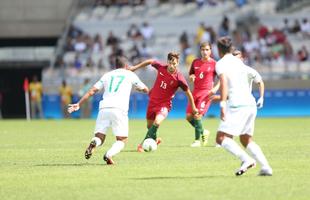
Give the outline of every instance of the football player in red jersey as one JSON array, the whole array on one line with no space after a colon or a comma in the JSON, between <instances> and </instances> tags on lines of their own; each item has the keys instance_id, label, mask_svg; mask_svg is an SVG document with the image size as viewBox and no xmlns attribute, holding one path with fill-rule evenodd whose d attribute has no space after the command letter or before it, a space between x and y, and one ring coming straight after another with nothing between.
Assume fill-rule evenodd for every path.
<instances>
[{"instance_id":1,"label":"football player in red jersey","mask_svg":"<svg viewBox=\"0 0 310 200\"><path fill-rule=\"evenodd\" d=\"M211 58L211 46L209 42L205 42L200 45L201 58L198 58L193 61L189 73L189 77L190 81L194 83L193 95L195 104L198 110L199 114L195 115L192 114L192 110L190 105L187 106L186 114L186 118L189 123L195 128L195 141L191 145L191 147L201 147L200 136L202 139L202 145L206 146L209 134L209 130L204 130L202 124L202 118L208 110L210 106L213 99L219 99L219 96L214 95L219 88L219 83L214 86L214 81L216 76L215 67L216 61Z\"/></svg>"},{"instance_id":2,"label":"football player in red jersey","mask_svg":"<svg viewBox=\"0 0 310 200\"><path fill-rule=\"evenodd\" d=\"M179 72L177 68L179 64L179 54L170 52L167 57L167 64L163 64L151 59L147 60L129 70L134 71L145 66L150 65L154 67L158 71L156 79L154 84L149 94L149 102L146 115L147 121L147 126L148 130L145 138L153 138L158 144L161 142L160 138L157 138L157 130L161 123L167 116L172 106L172 100L176 92L179 87L184 91L187 97L192 110L192 116L196 115L198 112L197 108L196 108L192 94L184 77L181 72ZM140 152L144 151L140 143L138 146L138 151Z\"/></svg>"}]
</instances>

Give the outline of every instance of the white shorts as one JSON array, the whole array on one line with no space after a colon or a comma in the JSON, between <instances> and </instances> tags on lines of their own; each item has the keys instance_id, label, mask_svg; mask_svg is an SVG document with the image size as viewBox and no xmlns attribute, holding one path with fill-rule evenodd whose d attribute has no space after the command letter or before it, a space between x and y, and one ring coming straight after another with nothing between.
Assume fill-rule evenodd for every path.
<instances>
[{"instance_id":1,"label":"white shorts","mask_svg":"<svg viewBox=\"0 0 310 200\"><path fill-rule=\"evenodd\" d=\"M218 130L219 131L226 133L233 136L237 136L247 134L253 136L254 132L254 125L257 112L257 108L254 106L246 106L248 107L243 107L233 108L227 107L225 118L225 121L221 121Z\"/></svg>"},{"instance_id":2,"label":"white shorts","mask_svg":"<svg viewBox=\"0 0 310 200\"><path fill-rule=\"evenodd\" d=\"M109 127L111 127L112 131L115 136L128 137L128 116L127 112L125 112L119 109L115 108L102 108L104 109L100 109L97 117L96 124L94 132L95 134L98 133L106 134Z\"/></svg>"}]
</instances>

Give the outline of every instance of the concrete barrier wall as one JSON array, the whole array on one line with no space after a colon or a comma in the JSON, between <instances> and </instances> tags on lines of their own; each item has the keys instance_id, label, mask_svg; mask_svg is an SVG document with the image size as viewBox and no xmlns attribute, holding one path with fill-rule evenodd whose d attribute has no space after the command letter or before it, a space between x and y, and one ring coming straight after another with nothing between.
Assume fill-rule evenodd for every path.
<instances>
[{"instance_id":1,"label":"concrete barrier wall","mask_svg":"<svg viewBox=\"0 0 310 200\"><path fill-rule=\"evenodd\" d=\"M73 0L1 0L0 3L0 37L48 37L60 35L64 26L65 21L69 12L70 6Z\"/></svg>"}]
</instances>

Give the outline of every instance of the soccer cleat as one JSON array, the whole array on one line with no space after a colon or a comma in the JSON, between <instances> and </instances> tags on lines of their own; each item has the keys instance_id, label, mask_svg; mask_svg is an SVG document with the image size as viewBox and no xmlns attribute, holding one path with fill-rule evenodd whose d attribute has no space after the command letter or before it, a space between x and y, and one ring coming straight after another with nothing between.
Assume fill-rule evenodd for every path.
<instances>
[{"instance_id":1,"label":"soccer cleat","mask_svg":"<svg viewBox=\"0 0 310 200\"><path fill-rule=\"evenodd\" d=\"M272 172L273 174L272 169L271 167L265 167L267 168L262 168L258 174L258 176L272 176Z\"/></svg>"},{"instance_id":2,"label":"soccer cleat","mask_svg":"<svg viewBox=\"0 0 310 200\"><path fill-rule=\"evenodd\" d=\"M156 138L156 144L158 145L162 143L162 139L160 138Z\"/></svg>"},{"instance_id":3,"label":"soccer cleat","mask_svg":"<svg viewBox=\"0 0 310 200\"><path fill-rule=\"evenodd\" d=\"M248 169L253 168L256 166L256 162L252 159L251 160L243 162L242 161L241 167L237 170L235 174L236 176L240 176L245 173Z\"/></svg>"},{"instance_id":4,"label":"soccer cleat","mask_svg":"<svg viewBox=\"0 0 310 200\"><path fill-rule=\"evenodd\" d=\"M105 154L103 158L104 161L106 161L107 165L112 165L116 163L112 160L112 158L111 157L107 157L106 154Z\"/></svg>"},{"instance_id":5,"label":"soccer cleat","mask_svg":"<svg viewBox=\"0 0 310 200\"><path fill-rule=\"evenodd\" d=\"M209 131L205 129L203 132L202 137L201 135L202 140L202 144L203 146L207 146L208 140L210 133Z\"/></svg>"},{"instance_id":6,"label":"soccer cleat","mask_svg":"<svg viewBox=\"0 0 310 200\"><path fill-rule=\"evenodd\" d=\"M200 147L201 146L201 142L199 140L195 140L190 146L191 147Z\"/></svg>"},{"instance_id":7,"label":"soccer cleat","mask_svg":"<svg viewBox=\"0 0 310 200\"><path fill-rule=\"evenodd\" d=\"M137 149L138 152L144 152L144 150L142 146L142 144L138 144Z\"/></svg>"},{"instance_id":8,"label":"soccer cleat","mask_svg":"<svg viewBox=\"0 0 310 200\"><path fill-rule=\"evenodd\" d=\"M215 146L216 148L220 148L223 147L219 144L216 144Z\"/></svg>"},{"instance_id":9,"label":"soccer cleat","mask_svg":"<svg viewBox=\"0 0 310 200\"><path fill-rule=\"evenodd\" d=\"M91 141L88 147L85 152L85 157L86 159L90 159L91 155L92 157L92 153L93 153L96 146L96 142L94 140L92 141Z\"/></svg>"}]
</instances>

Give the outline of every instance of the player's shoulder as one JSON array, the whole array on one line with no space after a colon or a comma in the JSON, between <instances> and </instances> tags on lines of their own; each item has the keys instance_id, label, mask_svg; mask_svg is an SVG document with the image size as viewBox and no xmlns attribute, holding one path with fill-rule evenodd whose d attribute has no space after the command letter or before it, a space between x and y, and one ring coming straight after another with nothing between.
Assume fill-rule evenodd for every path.
<instances>
[{"instance_id":1,"label":"player's shoulder","mask_svg":"<svg viewBox=\"0 0 310 200\"><path fill-rule=\"evenodd\" d=\"M135 73L129 70L126 70L126 68L123 72L124 75L131 78L135 78L134 79L138 77Z\"/></svg>"},{"instance_id":2,"label":"player's shoulder","mask_svg":"<svg viewBox=\"0 0 310 200\"><path fill-rule=\"evenodd\" d=\"M201 58L196 58L191 62L193 63L197 63L202 62Z\"/></svg>"},{"instance_id":3,"label":"player's shoulder","mask_svg":"<svg viewBox=\"0 0 310 200\"><path fill-rule=\"evenodd\" d=\"M168 64L165 64L159 61L156 60L152 62L152 66L159 68L164 67L168 66L166 65Z\"/></svg>"},{"instance_id":4,"label":"player's shoulder","mask_svg":"<svg viewBox=\"0 0 310 200\"><path fill-rule=\"evenodd\" d=\"M201 58L195 58L192 62L191 66L192 68L195 67L200 67L201 66L203 62Z\"/></svg>"},{"instance_id":5,"label":"player's shoulder","mask_svg":"<svg viewBox=\"0 0 310 200\"><path fill-rule=\"evenodd\" d=\"M211 58L210 58L209 62L213 64L216 64L217 63L215 59Z\"/></svg>"},{"instance_id":6,"label":"player's shoulder","mask_svg":"<svg viewBox=\"0 0 310 200\"><path fill-rule=\"evenodd\" d=\"M216 67L223 65L223 63L227 62L225 61L227 60L222 58L220 59L216 62Z\"/></svg>"},{"instance_id":7,"label":"player's shoulder","mask_svg":"<svg viewBox=\"0 0 310 200\"><path fill-rule=\"evenodd\" d=\"M244 63L244 67L246 71L250 74L256 75L257 73L259 75L258 71L255 69L245 64Z\"/></svg>"},{"instance_id":8,"label":"player's shoulder","mask_svg":"<svg viewBox=\"0 0 310 200\"><path fill-rule=\"evenodd\" d=\"M176 73L178 79L185 79L185 77L181 71L179 69Z\"/></svg>"}]
</instances>

